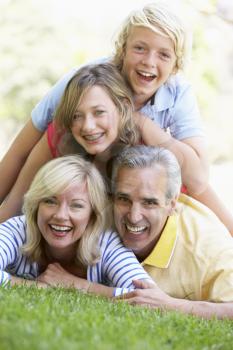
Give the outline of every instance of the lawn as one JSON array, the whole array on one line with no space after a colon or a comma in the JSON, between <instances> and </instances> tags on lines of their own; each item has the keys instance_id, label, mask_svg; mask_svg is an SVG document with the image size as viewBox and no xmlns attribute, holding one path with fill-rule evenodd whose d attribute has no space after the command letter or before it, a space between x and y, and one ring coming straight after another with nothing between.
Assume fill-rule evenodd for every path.
<instances>
[{"instance_id":1,"label":"lawn","mask_svg":"<svg viewBox=\"0 0 233 350\"><path fill-rule=\"evenodd\" d=\"M65 349L94 350L134 349L142 350L151 349L155 350L180 349L184 350L193 349L214 350L227 349L231 350L233 346L233 321L205 320L189 316L180 315L176 313L163 313L138 307L129 306L121 302L113 303L100 298L81 294L74 290L26 288L22 287L7 288L0 288L0 350L21 349L42 350Z\"/></svg>"}]
</instances>

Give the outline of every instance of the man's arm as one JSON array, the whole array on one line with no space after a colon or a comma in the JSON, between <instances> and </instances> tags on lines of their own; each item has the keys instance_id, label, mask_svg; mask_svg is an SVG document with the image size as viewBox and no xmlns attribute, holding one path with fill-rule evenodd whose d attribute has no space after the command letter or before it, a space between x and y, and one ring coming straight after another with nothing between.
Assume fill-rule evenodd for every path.
<instances>
[{"instance_id":1,"label":"man's arm","mask_svg":"<svg viewBox=\"0 0 233 350\"><path fill-rule=\"evenodd\" d=\"M19 175L11 191L8 196L2 204L0 208L0 222L6 221L8 219L13 216L20 214L22 209L23 197L30 185L34 176L41 166L47 162L51 159L51 153L48 144L47 139L47 135L45 134L35 146L28 157L26 162L19 174Z\"/></svg>"},{"instance_id":2,"label":"man's arm","mask_svg":"<svg viewBox=\"0 0 233 350\"><path fill-rule=\"evenodd\" d=\"M0 203L2 202L9 192L14 184L27 158L35 144L39 141L43 133L35 128L31 120L31 118L19 133L15 139L7 152L3 158L0 163L0 184L1 182L0 191Z\"/></svg>"},{"instance_id":3,"label":"man's arm","mask_svg":"<svg viewBox=\"0 0 233 350\"><path fill-rule=\"evenodd\" d=\"M233 302L218 303L205 301L192 301L184 299L179 299L171 297L164 292L156 285L151 285L143 281L134 281L135 287L142 289L137 289L120 297L122 299L129 304L145 306L151 308L160 309L170 311L177 311L185 314L189 314L201 317L206 319L210 319L216 317L219 319L225 319L223 318L233 319Z\"/></svg>"}]
</instances>

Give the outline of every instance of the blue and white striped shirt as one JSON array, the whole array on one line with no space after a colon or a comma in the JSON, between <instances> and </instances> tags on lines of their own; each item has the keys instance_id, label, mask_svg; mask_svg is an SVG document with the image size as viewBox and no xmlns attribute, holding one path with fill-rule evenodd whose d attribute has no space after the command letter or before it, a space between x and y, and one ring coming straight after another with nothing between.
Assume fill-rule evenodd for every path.
<instances>
[{"instance_id":1,"label":"blue and white striped shirt","mask_svg":"<svg viewBox=\"0 0 233 350\"><path fill-rule=\"evenodd\" d=\"M117 233L110 231L102 233L99 241L101 254L100 260L94 265L87 266L87 279L92 282L100 283L108 286L115 287L114 292L114 296L120 295L126 293L135 288L131 280L146 280L151 283L155 283L144 270L136 258L132 251L124 247ZM10 279L12 275L28 279L35 279L39 274L38 264L35 262L32 263L28 258L22 254L20 248L26 241L26 225L24 216L19 216L10 219L0 225L0 285L6 284Z\"/></svg>"}]
</instances>

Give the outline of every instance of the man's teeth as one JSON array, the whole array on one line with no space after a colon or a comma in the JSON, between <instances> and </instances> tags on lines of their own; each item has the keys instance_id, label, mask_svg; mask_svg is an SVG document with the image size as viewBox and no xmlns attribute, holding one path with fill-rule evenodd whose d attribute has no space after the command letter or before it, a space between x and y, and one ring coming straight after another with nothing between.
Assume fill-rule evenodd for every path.
<instances>
[{"instance_id":1,"label":"man's teeth","mask_svg":"<svg viewBox=\"0 0 233 350\"><path fill-rule=\"evenodd\" d=\"M67 232L71 230L72 228L68 226L64 226L50 225L50 227L54 230L62 232Z\"/></svg>"},{"instance_id":2,"label":"man's teeth","mask_svg":"<svg viewBox=\"0 0 233 350\"><path fill-rule=\"evenodd\" d=\"M89 141L94 141L100 138L103 134L101 133L97 133L99 134L89 135L85 135L84 138Z\"/></svg>"},{"instance_id":3,"label":"man's teeth","mask_svg":"<svg viewBox=\"0 0 233 350\"><path fill-rule=\"evenodd\" d=\"M133 232L131 233L135 233L135 234L143 231L148 227L144 226L131 226L127 224L126 225L127 230Z\"/></svg>"}]
</instances>

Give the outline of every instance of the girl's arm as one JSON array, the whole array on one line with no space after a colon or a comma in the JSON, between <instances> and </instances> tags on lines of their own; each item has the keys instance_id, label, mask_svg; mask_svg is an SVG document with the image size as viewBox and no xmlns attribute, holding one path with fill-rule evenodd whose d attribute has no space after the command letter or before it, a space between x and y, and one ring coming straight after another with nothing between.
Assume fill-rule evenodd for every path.
<instances>
[{"instance_id":1,"label":"girl's arm","mask_svg":"<svg viewBox=\"0 0 233 350\"><path fill-rule=\"evenodd\" d=\"M19 173L32 149L42 136L42 132L36 129L30 119L20 132L13 142L9 149L3 158L0 163L0 184L1 182L0 191L0 204L7 195L11 189L16 180Z\"/></svg>"},{"instance_id":2,"label":"girl's arm","mask_svg":"<svg viewBox=\"0 0 233 350\"><path fill-rule=\"evenodd\" d=\"M177 140L167 133L163 131L160 127L147 117L139 113L135 113L135 119L141 133L143 141L146 145L156 146L165 148L171 151L176 157L180 165L181 169L182 181L189 191L197 194L202 193L206 189L208 181L208 163L203 138L199 137L194 137L181 141Z\"/></svg>"},{"instance_id":3,"label":"girl's arm","mask_svg":"<svg viewBox=\"0 0 233 350\"><path fill-rule=\"evenodd\" d=\"M20 214L22 209L23 197L29 187L34 176L41 166L52 158L50 150L48 145L46 132L43 136L35 146L28 157L13 187L8 196L2 204L0 208L0 222L2 222L13 216Z\"/></svg>"}]
</instances>

